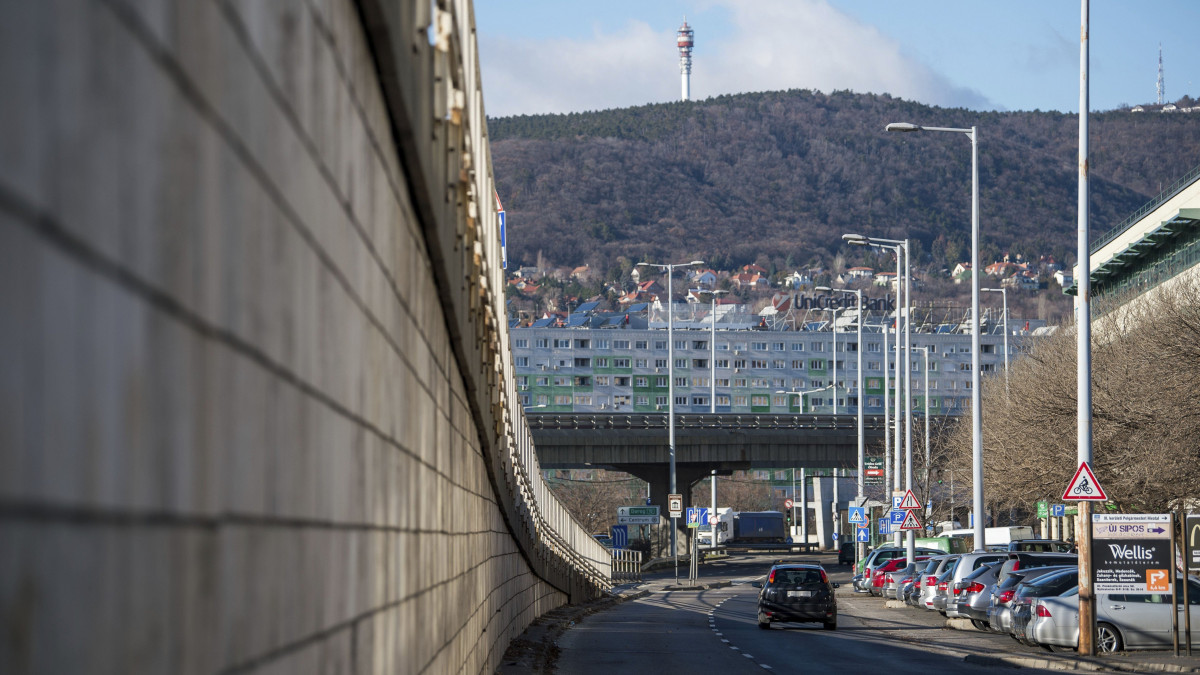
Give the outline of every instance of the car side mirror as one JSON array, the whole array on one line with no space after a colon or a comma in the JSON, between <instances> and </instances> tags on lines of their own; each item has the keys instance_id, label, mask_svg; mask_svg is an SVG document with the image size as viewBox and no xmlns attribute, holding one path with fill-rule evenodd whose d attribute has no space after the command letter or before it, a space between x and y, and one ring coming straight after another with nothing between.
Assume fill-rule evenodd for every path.
<instances>
[{"instance_id":1,"label":"car side mirror","mask_svg":"<svg viewBox=\"0 0 1200 675\"><path fill-rule=\"evenodd\" d=\"M756 588L762 588L763 586L762 582L757 581L753 581L755 582L752 582L752 586Z\"/></svg>"},{"instance_id":2,"label":"car side mirror","mask_svg":"<svg viewBox=\"0 0 1200 675\"><path fill-rule=\"evenodd\" d=\"M833 584L832 582L832 587L835 589L840 588L840 584L836 582L834 582Z\"/></svg>"}]
</instances>

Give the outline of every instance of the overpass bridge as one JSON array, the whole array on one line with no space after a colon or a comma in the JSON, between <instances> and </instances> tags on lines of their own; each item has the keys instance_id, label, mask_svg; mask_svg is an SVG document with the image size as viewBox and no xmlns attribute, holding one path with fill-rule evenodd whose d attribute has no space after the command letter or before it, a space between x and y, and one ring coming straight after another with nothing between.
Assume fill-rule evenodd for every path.
<instances>
[{"instance_id":1,"label":"overpass bridge","mask_svg":"<svg viewBox=\"0 0 1200 675\"><path fill-rule=\"evenodd\" d=\"M0 2L0 80L6 83L0 142L0 519L0 672L13 673L494 672L509 642L548 609L601 593L610 583L609 555L568 515L543 482L515 386L504 312L502 249L470 0L348 0L245 2L156 2L76 0L66 12L42 2Z\"/></svg>"}]
</instances>

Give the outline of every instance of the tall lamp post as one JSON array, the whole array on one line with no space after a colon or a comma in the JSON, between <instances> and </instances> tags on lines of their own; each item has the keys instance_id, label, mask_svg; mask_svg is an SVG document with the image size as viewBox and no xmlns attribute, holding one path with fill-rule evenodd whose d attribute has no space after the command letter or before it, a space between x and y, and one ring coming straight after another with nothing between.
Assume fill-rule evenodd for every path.
<instances>
[{"instance_id":1,"label":"tall lamp post","mask_svg":"<svg viewBox=\"0 0 1200 675\"><path fill-rule=\"evenodd\" d=\"M862 289L853 290L856 296L857 320L857 373L856 382L857 404L857 461L856 500L859 506L863 506L865 488L864 467L865 450L863 433L864 429L864 394L863 355L864 347L862 342L863 314ZM864 558L865 553L865 543L856 541L856 560Z\"/></svg>"},{"instance_id":2,"label":"tall lamp post","mask_svg":"<svg viewBox=\"0 0 1200 675\"><path fill-rule=\"evenodd\" d=\"M716 314L717 299L719 295L726 294L730 291L722 290L702 291L711 295L710 326L710 412L715 414L716 410L715 400L716 396L715 371L715 341L716 333L715 328L717 319ZM692 289L694 294L701 289Z\"/></svg>"},{"instance_id":3,"label":"tall lamp post","mask_svg":"<svg viewBox=\"0 0 1200 675\"><path fill-rule=\"evenodd\" d=\"M998 289L990 288L981 288L981 292L998 292L1002 294L1003 306L1003 314L1004 336L1003 344L1004 352L1005 387L1007 396L1008 390L1009 352L1008 340L1009 330L1007 303L1007 289L1002 287Z\"/></svg>"},{"instance_id":4,"label":"tall lamp post","mask_svg":"<svg viewBox=\"0 0 1200 675\"><path fill-rule=\"evenodd\" d=\"M897 434L896 453L898 458L900 451L900 434L899 417L903 409L905 420L905 490L912 490L912 456L911 345L911 292L909 254L909 239L897 240L864 236L859 234L844 234L842 238L847 244L894 250L897 256L897 284L898 314L903 307L904 327L904 339L901 343L899 328L897 332L896 375L897 394L896 398L897 424ZM906 553L911 561L915 553L915 534L910 530L906 538ZM901 363L904 371L904 402L902 407L900 397ZM897 459L894 483L898 488L900 463Z\"/></svg>"},{"instance_id":5,"label":"tall lamp post","mask_svg":"<svg viewBox=\"0 0 1200 675\"><path fill-rule=\"evenodd\" d=\"M672 278L675 268L698 265L704 262L699 260L686 263L668 264L656 264L640 262L636 266L644 266L662 270L666 272L668 279L667 308L668 314L668 424L670 494L677 494L677 483L674 416L673 373L673 296ZM672 518L671 537L671 545L674 561L676 584L678 584L677 518Z\"/></svg>"},{"instance_id":6,"label":"tall lamp post","mask_svg":"<svg viewBox=\"0 0 1200 675\"><path fill-rule=\"evenodd\" d=\"M976 126L961 128L928 127L909 123L892 123L885 126L888 132L914 132L927 131L965 134L971 142L972 164L972 212L971 259L972 315L972 458L974 529L976 550L984 550L982 422L980 379L980 344L979 323L980 319L979 232L978 130Z\"/></svg>"}]
</instances>

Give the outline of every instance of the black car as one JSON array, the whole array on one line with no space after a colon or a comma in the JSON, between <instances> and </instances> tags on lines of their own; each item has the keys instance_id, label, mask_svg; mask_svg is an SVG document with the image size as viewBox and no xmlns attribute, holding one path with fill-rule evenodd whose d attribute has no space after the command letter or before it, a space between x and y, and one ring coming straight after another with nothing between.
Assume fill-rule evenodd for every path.
<instances>
[{"instance_id":1,"label":"black car","mask_svg":"<svg viewBox=\"0 0 1200 675\"><path fill-rule=\"evenodd\" d=\"M855 562L856 544L851 542L844 542L840 544L838 556L838 565L850 565Z\"/></svg>"},{"instance_id":2,"label":"black car","mask_svg":"<svg viewBox=\"0 0 1200 675\"><path fill-rule=\"evenodd\" d=\"M835 630L837 625L837 605L834 590L839 585L830 581L825 571L819 564L783 564L772 567L765 582L753 582L755 587L760 588L757 619L758 628L769 629L772 622L821 622L826 630Z\"/></svg>"}]
</instances>

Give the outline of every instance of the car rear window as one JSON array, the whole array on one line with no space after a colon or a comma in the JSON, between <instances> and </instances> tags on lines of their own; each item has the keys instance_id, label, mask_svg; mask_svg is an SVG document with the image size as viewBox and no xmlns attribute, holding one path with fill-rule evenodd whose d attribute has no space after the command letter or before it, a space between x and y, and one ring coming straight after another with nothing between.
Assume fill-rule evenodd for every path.
<instances>
[{"instance_id":1,"label":"car rear window","mask_svg":"<svg viewBox=\"0 0 1200 675\"><path fill-rule=\"evenodd\" d=\"M819 570L808 570L784 569L782 570L776 570L775 578L776 584L793 585L820 583L822 580Z\"/></svg>"}]
</instances>

